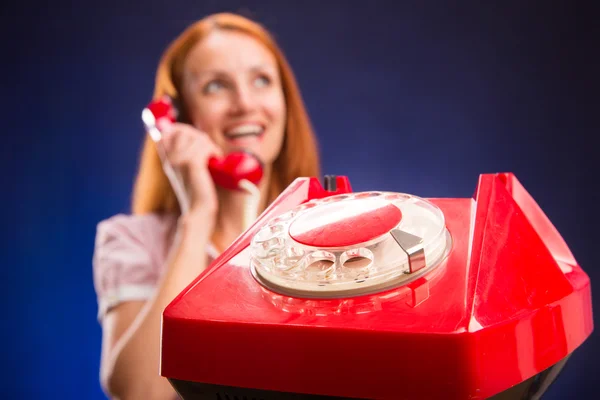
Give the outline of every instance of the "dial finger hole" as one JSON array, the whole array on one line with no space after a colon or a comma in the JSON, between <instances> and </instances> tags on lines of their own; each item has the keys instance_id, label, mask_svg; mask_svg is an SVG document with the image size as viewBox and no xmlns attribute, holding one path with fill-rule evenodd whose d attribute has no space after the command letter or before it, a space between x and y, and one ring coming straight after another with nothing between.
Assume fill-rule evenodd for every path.
<instances>
[{"instance_id":1,"label":"dial finger hole","mask_svg":"<svg viewBox=\"0 0 600 400\"><path fill-rule=\"evenodd\" d=\"M331 196L326 198L321 201L324 203L330 203L339 201L344 200L349 198L351 196L343 194L345 195L341 195Z\"/></svg>"},{"instance_id":2,"label":"dial finger hole","mask_svg":"<svg viewBox=\"0 0 600 400\"><path fill-rule=\"evenodd\" d=\"M374 257L371 251L366 248L359 248L346 251L340 257L340 262L343 275L347 278L358 280L362 280L366 279L371 271Z\"/></svg>"},{"instance_id":3,"label":"dial finger hole","mask_svg":"<svg viewBox=\"0 0 600 400\"><path fill-rule=\"evenodd\" d=\"M254 239L255 243L259 244L263 242L269 241L274 238L281 236L284 233L285 229L283 224L271 224L264 227L255 235Z\"/></svg>"},{"instance_id":4,"label":"dial finger hole","mask_svg":"<svg viewBox=\"0 0 600 400\"><path fill-rule=\"evenodd\" d=\"M310 209L316 206L317 204L317 203L312 201L303 204L297 207L294 211L297 213L305 210Z\"/></svg>"},{"instance_id":5,"label":"dial finger hole","mask_svg":"<svg viewBox=\"0 0 600 400\"><path fill-rule=\"evenodd\" d=\"M358 199L374 197L378 197L382 195L382 193L381 192L377 192L371 191L373 192L365 192L357 194L354 198Z\"/></svg>"},{"instance_id":6,"label":"dial finger hole","mask_svg":"<svg viewBox=\"0 0 600 400\"><path fill-rule=\"evenodd\" d=\"M278 270L284 271L288 271L293 268L297 266L302 259L306 252L301 248L297 247L288 247L274 258L274 262L275 266Z\"/></svg>"},{"instance_id":7,"label":"dial finger hole","mask_svg":"<svg viewBox=\"0 0 600 400\"><path fill-rule=\"evenodd\" d=\"M388 200L396 202L401 202L409 200L412 197L410 196L405 194L399 193L392 193L394 194L389 194L384 197L387 201Z\"/></svg>"},{"instance_id":8,"label":"dial finger hole","mask_svg":"<svg viewBox=\"0 0 600 400\"><path fill-rule=\"evenodd\" d=\"M272 225L281 224L289 221L295 217L296 213L295 211L289 211L279 216L274 218L271 222Z\"/></svg>"},{"instance_id":9,"label":"dial finger hole","mask_svg":"<svg viewBox=\"0 0 600 400\"><path fill-rule=\"evenodd\" d=\"M324 251L316 251L306 256L303 260L304 262L304 266L305 277L307 280L318 281L328 280L332 277L335 271L335 257L332 253Z\"/></svg>"}]
</instances>

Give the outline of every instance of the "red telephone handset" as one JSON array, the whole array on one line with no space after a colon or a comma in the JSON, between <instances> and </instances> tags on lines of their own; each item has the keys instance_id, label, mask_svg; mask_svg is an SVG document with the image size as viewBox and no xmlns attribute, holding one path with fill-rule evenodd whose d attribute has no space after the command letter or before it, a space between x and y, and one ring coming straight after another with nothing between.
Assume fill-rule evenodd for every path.
<instances>
[{"instance_id":1,"label":"red telephone handset","mask_svg":"<svg viewBox=\"0 0 600 400\"><path fill-rule=\"evenodd\" d=\"M248 151L240 150L227 154L224 158L211 157L208 162L208 168L215 184L223 188L231 190L240 190L239 182L243 180L247 180L257 186L263 176L263 165L257 157ZM160 120L166 118L171 122L175 122L179 120L179 111L171 98L166 97L152 102L145 108L150 111L154 118L156 126Z\"/></svg>"}]
</instances>

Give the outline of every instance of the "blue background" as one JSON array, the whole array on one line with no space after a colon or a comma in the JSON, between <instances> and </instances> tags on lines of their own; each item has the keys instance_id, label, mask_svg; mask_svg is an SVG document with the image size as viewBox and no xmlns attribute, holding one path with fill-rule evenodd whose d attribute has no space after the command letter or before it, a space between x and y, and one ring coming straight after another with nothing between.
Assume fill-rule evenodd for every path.
<instances>
[{"instance_id":1,"label":"blue background","mask_svg":"<svg viewBox=\"0 0 600 400\"><path fill-rule=\"evenodd\" d=\"M3 247L1 254L2 353L1 398L103 399L98 380L101 331L97 322L91 263L96 222L129 209L129 196L143 134L139 112L151 97L157 60L170 41L193 21L215 11L245 11L272 29L294 68L322 147L324 172L348 175L355 190L381 189L407 192L426 197L471 197L480 173L512 171L553 221L596 286L600 282L595 243L598 239L597 152L591 140L599 131L597 18L590 8L565 2L499 2L485 5L474 2L453 2L317 1L296 2L270 1L153 1L86 4L57 1L47 5L25 2L1 6L2 129ZM600 359L600 343L595 333L576 353L547 398L591 398Z\"/></svg>"}]
</instances>

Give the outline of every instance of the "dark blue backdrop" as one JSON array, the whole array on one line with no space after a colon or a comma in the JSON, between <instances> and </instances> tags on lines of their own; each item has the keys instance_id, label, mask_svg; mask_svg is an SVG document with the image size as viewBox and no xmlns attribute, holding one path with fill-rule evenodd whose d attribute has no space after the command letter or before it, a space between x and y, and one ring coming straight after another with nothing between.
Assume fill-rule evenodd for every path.
<instances>
[{"instance_id":1,"label":"dark blue backdrop","mask_svg":"<svg viewBox=\"0 0 600 400\"><path fill-rule=\"evenodd\" d=\"M404 2L404 6L387 2L313 1L286 3L282 1L172 1L170 6L156 0L89 5L52 3L1 6L2 129L3 249L1 254L3 367L1 397L83 399L103 398L98 383L100 337L92 279L91 260L96 222L127 209L141 138L140 110L151 96L156 65L163 48L188 24L210 12L247 10L274 31L296 72L322 147L324 172L349 175L355 190L382 189L408 192L427 197L471 197L480 173L513 171L557 226L593 283L600 283L595 249L598 221L593 187L599 182L595 151L590 138L598 132L598 47L592 10L566 3L514 2L500 6L447 2ZM600 343L594 336L575 353L549 398L592 398L594 368L597 372Z\"/></svg>"}]
</instances>

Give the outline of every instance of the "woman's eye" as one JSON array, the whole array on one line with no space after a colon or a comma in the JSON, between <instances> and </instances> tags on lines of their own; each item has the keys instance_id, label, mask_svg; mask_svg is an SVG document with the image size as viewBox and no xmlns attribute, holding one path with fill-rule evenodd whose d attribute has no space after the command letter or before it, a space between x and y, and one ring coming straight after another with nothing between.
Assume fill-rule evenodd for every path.
<instances>
[{"instance_id":1,"label":"woman's eye","mask_svg":"<svg viewBox=\"0 0 600 400\"><path fill-rule=\"evenodd\" d=\"M223 83L220 81L215 80L208 83L204 86L203 91L204 93L208 94L217 92L219 90L224 87Z\"/></svg>"},{"instance_id":2,"label":"woman's eye","mask_svg":"<svg viewBox=\"0 0 600 400\"><path fill-rule=\"evenodd\" d=\"M267 76L260 76L255 79L254 83L256 87L265 87L269 85L271 81Z\"/></svg>"}]
</instances>

